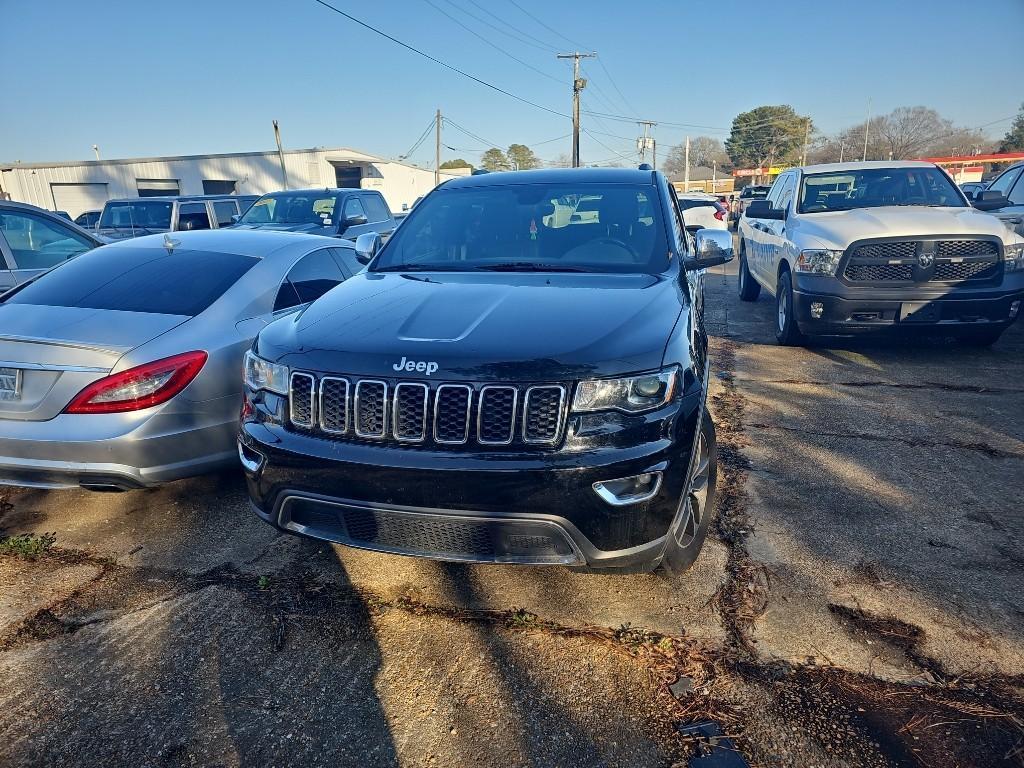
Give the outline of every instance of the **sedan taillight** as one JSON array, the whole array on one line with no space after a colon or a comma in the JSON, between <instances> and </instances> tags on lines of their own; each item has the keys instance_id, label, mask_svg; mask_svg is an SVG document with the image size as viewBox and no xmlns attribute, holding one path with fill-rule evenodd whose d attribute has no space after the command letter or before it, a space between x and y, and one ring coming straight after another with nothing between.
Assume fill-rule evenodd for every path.
<instances>
[{"instance_id":1,"label":"sedan taillight","mask_svg":"<svg viewBox=\"0 0 1024 768\"><path fill-rule=\"evenodd\" d=\"M206 351L193 351L138 366L103 378L85 387L65 409L66 413L75 414L116 413L140 410L164 403L182 391L200 372L208 358Z\"/></svg>"},{"instance_id":2,"label":"sedan taillight","mask_svg":"<svg viewBox=\"0 0 1024 768\"><path fill-rule=\"evenodd\" d=\"M717 220L721 221L725 220L726 210L721 208L715 211L714 216Z\"/></svg>"}]
</instances>

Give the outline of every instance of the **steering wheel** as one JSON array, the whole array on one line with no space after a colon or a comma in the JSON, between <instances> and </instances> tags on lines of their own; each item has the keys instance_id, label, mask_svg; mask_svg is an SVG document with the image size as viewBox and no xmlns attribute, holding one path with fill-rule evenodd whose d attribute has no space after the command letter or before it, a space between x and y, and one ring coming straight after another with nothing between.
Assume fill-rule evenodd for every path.
<instances>
[{"instance_id":1,"label":"steering wheel","mask_svg":"<svg viewBox=\"0 0 1024 768\"><path fill-rule=\"evenodd\" d=\"M592 241L593 244L605 244L617 246L625 250L633 257L639 261L640 256L639 253L628 243L620 239L606 236Z\"/></svg>"}]
</instances>

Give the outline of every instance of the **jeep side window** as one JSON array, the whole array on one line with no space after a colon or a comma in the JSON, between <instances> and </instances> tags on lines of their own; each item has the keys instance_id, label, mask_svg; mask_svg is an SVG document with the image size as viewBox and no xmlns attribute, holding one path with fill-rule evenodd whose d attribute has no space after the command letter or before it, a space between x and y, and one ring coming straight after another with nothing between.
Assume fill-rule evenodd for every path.
<instances>
[{"instance_id":1,"label":"jeep side window","mask_svg":"<svg viewBox=\"0 0 1024 768\"><path fill-rule=\"evenodd\" d=\"M389 209L380 193L373 192L368 194L363 194L362 200L366 213L369 222L383 222L388 220L391 216Z\"/></svg>"},{"instance_id":2,"label":"jeep side window","mask_svg":"<svg viewBox=\"0 0 1024 768\"><path fill-rule=\"evenodd\" d=\"M330 247L314 251L304 256L292 267L279 290L274 306L274 312L314 301L334 287L344 281L345 277L331 253Z\"/></svg>"},{"instance_id":3,"label":"jeep side window","mask_svg":"<svg viewBox=\"0 0 1024 768\"><path fill-rule=\"evenodd\" d=\"M182 203L179 208L177 230L187 230L210 229L210 223L206 205L202 202L197 203Z\"/></svg>"}]
</instances>

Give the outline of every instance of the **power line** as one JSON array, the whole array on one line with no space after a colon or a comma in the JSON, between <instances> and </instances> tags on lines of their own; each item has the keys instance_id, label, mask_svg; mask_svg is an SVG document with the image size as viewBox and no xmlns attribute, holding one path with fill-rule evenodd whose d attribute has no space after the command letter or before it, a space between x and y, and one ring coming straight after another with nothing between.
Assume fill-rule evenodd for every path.
<instances>
[{"instance_id":1,"label":"power line","mask_svg":"<svg viewBox=\"0 0 1024 768\"><path fill-rule=\"evenodd\" d=\"M313 0L317 3L384 38L414 53L479 84L515 100L551 114L564 118L570 118L568 115L529 100L475 76L427 53L331 5L324 0Z\"/></svg>"},{"instance_id":2,"label":"power line","mask_svg":"<svg viewBox=\"0 0 1024 768\"><path fill-rule=\"evenodd\" d=\"M479 22L519 42L533 47L548 53L556 51L553 47L540 44L537 42L516 32L511 32L493 24L486 20L481 18L467 9L458 6L451 0L447 0L448 3ZM488 10L472 0L469 0L474 6L512 29L516 29L506 22L505 22Z\"/></svg>"},{"instance_id":3,"label":"power line","mask_svg":"<svg viewBox=\"0 0 1024 768\"><path fill-rule=\"evenodd\" d=\"M400 159L405 159L410 157L420 146L435 126L435 121L433 118L428 124L424 131L410 149L404 154L399 156Z\"/></svg>"},{"instance_id":4,"label":"power line","mask_svg":"<svg viewBox=\"0 0 1024 768\"><path fill-rule=\"evenodd\" d=\"M432 2L432 0L424 0L427 4L459 26L482 41L487 45L501 53L507 57L538 74L562 85L562 80L541 70L534 66L510 53L489 40Z\"/></svg>"},{"instance_id":5,"label":"power line","mask_svg":"<svg viewBox=\"0 0 1024 768\"><path fill-rule=\"evenodd\" d=\"M559 31L551 27L542 20L531 13L524 8L515 0L509 0L509 2L527 16L544 28L551 32L564 41L567 42L575 48L585 49L587 47L566 37Z\"/></svg>"}]
</instances>

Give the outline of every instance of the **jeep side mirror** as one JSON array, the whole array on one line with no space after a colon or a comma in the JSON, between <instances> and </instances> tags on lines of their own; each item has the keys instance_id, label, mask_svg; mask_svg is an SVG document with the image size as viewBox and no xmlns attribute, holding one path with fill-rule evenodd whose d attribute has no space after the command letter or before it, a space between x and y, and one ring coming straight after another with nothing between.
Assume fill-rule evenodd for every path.
<instances>
[{"instance_id":1,"label":"jeep side mirror","mask_svg":"<svg viewBox=\"0 0 1024 768\"><path fill-rule=\"evenodd\" d=\"M689 271L700 270L730 262L734 257L732 233L727 230L703 228L697 231L694 240L694 255L686 258L684 262L685 269Z\"/></svg>"},{"instance_id":2,"label":"jeep side mirror","mask_svg":"<svg viewBox=\"0 0 1024 768\"><path fill-rule=\"evenodd\" d=\"M232 214L230 218L231 218L231 220L232 224L238 224L240 220L241 216L241 214Z\"/></svg>"},{"instance_id":3,"label":"jeep side mirror","mask_svg":"<svg viewBox=\"0 0 1024 768\"><path fill-rule=\"evenodd\" d=\"M979 210L988 211L1005 207L1010 204L1008 199L1000 192L995 190L982 190L975 195L972 202L973 206Z\"/></svg>"},{"instance_id":4,"label":"jeep side mirror","mask_svg":"<svg viewBox=\"0 0 1024 768\"><path fill-rule=\"evenodd\" d=\"M785 220L785 210L772 207L770 202L766 200L753 200L745 207L745 214L748 218L774 220Z\"/></svg>"},{"instance_id":5,"label":"jeep side mirror","mask_svg":"<svg viewBox=\"0 0 1024 768\"><path fill-rule=\"evenodd\" d=\"M355 241L355 253L357 261L363 264L367 264L374 258L381 247L382 243L381 236L375 232L369 232L358 236Z\"/></svg>"}]
</instances>

